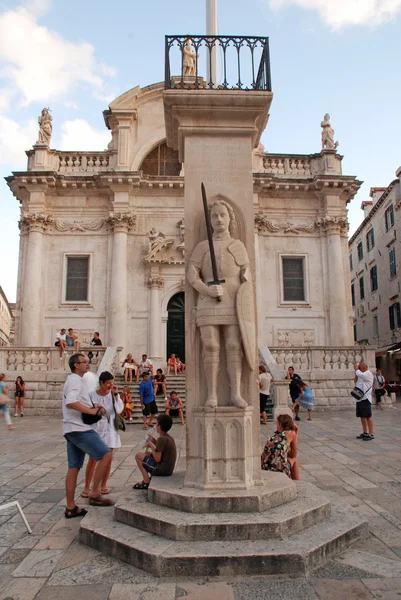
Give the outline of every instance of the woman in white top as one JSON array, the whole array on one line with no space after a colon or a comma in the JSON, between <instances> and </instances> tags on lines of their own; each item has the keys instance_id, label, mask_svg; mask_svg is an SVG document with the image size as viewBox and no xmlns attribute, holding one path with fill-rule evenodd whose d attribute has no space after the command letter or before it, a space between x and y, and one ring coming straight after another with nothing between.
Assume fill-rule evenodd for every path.
<instances>
[{"instance_id":1,"label":"woman in white top","mask_svg":"<svg viewBox=\"0 0 401 600\"><path fill-rule=\"evenodd\" d=\"M112 452L116 448L121 448L121 443L120 436L114 425L115 413L120 414L124 408L123 403L118 394L118 389L113 383L114 377L110 372L106 371L100 374L98 388L89 392L88 394L91 402L105 408L106 413L101 420L91 426L94 429ZM86 470L85 479L85 486L81 496L85 498L89 497L90 486L96 464L95 459L89 458ZM101 495L109 494L107 483L111 470L111 461L110 468L106 473L101 483ZM113 394L114 396L114 408L113 405Z\"/></svg>"}]
</instances>

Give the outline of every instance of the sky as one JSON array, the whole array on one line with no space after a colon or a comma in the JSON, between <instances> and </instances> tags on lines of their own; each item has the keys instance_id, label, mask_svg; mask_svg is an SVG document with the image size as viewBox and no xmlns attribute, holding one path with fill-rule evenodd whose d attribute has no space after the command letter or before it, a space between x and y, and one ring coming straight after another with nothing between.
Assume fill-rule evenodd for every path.
<instances>
[{"instance_id":1,"label":"sky","mask_svg":"<svg viewBox=\"0 0 401 600\"><path fill-rule=\"evenodd\" d=\"M50 107L53 120L52 148L63 150L104 150L111 137L104 124L102 113L113 99L133 87L149 85L164 80L164 35L205 34L205 0L115 0L111 3L107 0L34 0L0 1L0 196L1 218L0 251L1 260L0 283L10 302L16 301L19 236L19 204L8 188L3 178L26 167L26 151L36 142L38 131L37 119L43 107ZM401 53L401 0L217 0L219 33L223 35L254 35L270 37L270 46L273 99L269 122L261 140L267 152L311 154L321 149L321 122L325 113L329 112L343 162L343 174L355 176L365 183L349 206L350 236L362 221L361 201L369 199L370 187L387 187L395 177L395 172L401 164L401 121L399 114L401 91L399 60Z\"/></svg>"}]
</instances>

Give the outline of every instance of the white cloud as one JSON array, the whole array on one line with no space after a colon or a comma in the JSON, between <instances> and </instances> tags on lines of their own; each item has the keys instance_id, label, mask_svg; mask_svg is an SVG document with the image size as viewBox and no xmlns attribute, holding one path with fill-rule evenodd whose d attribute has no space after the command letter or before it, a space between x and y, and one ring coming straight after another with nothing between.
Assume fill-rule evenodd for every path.
<instances>
[{"instance_id":1,"label":"white cloud","mask_svg":"<svg viewBox=\"0 0 401 600\"><path fill-rule=\"evenodd\" d=\"M41 101L48 103L59 98L64 98L79 85L89 86L96 95L106 94L104 79L113 75L111 67L96 62L94 47L88 43L75 44L64 39L56 33L38 24L34 13L27 10L43 10L50 5L44 0L34 0L28 3L28 7L7 11L0 15L0 59L3 63L2 76L7 82L7 88L16 92L24 105Z\"/></svg>"},{"instance_id":2,"label":"white cloud","mask_svg":"<svg viewBox=\"0 0 401 600\"><path fill-rule=\"evenodd\" d=\"M29 120L22 125L11 119L4 116L0 116L0 164L7 165L12 165L13 168L26 167L27 159L25 151L33 146L37 139L38 133L38 124L33 120Z\"/></svg>"},{"instance_id":3,"label":"white cloud","mask_svg":"<svg viewBox=\"0 0 401 600\"><path fill-rule=\"evenodd\" d=\"M62 125L61 129L60 150L105 150L111 139L111 135L109 131L105 130L98 130L93 127L86 121L82 119L75 119L67 121Z\"/></svg>"},{"instance_id":4,"label":"white cloud","mask_svg":"<svg viewBox=\"0 0 401 600\"><path fill-rule=\"evenodd\" d=\"M37 16L42 15L46 13L50 10L52 4L52 0L27 0L25 7L28 12Z\"/></svg>"},{"instance_id":5,"label":"white cloud","mask_svg":"<svg viewBox=\"0 0 401 600\"><path fill-rule=\"evenodd\" d=\"M334 29L339 29L344 26L365 25L375 26L392 19L401 11L401 0L268 0L269 4L272 8L278 9L293 5L299 6L302 8L317 11L321 17L328 25Z\"/></svg>"}]
</instances>

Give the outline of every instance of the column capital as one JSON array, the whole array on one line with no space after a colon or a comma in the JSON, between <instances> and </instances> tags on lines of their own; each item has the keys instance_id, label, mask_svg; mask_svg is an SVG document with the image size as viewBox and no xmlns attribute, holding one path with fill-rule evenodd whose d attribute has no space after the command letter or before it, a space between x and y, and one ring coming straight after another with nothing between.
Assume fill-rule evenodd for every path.
<instances>
[{"instance_id":1,"label":"column capital","mask_svg":"<svg viewBox=\"0 0 401 600\"><path fill-rule=\"evenodd\" d=\"M135 228L136 222L136 215L132 213L128 212L124 213L118 212L120 213L110 213L109 216L105 221L109 228L114 232L123 232L127 233Z\"/></svg>"},{"instance_id":2,"label":"column capital","mask_svg":"<svg viewBox=\"0 0 401 600\"><path fill-rule=\"evenodd\" d=\"M48 230L52 226L54 222L54 218L44 213L29 213L21 216L19 223L19 227L22 234L28 233L32 231L43 232Z\"/></svg>"},{"instance_id":3,"label":"column capital","mask_svg":"<svg viewBox=\"0 0 401 600\"><path fill-rule=\"evenodd\" d=\"M164 280L162 277L158 276L149 276L148 281L147 279L147 284L150 289L162 289L164 285Z\"/></svg>"},{"instance_id":4,"label":"column capital","mask_svg":"<svg viewBox=\"0 0 401 600\"><path fill-rule=\"evenodd\" d=\"M336 216L328 216L317 219L316 223L318 227L329 234L346 234L348 230L348 222L346 217Z\"/></svg>"}]
</instances>

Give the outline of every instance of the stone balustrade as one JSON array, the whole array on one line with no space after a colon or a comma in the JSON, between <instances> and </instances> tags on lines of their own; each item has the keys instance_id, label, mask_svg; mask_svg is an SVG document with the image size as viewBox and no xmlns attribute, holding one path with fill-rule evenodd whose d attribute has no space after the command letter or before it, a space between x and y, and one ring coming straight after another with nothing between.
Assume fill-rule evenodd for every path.
<instances>
[{"instance_id":1,"label":"stone balustrade","mask_svg":"<svg viewBox=\"0 0 401 600\"><path fill-rule=\"evenodd\" d=\"M311 158L298 156L270 154L265 154L263 157L263 168L264 172L276 175L285 175L286 177L307 178L311 178L312 174Z\"/></svg>"},{"instance_id":2,"label":"stone balustrade","mask_svg":"<svg viewBox=\"0 0 401 600\"><path fill-rule=\"evenodd\" d=\"M270 347L269 349L278 366L285 374L289 366L293 366L296 372L315 371L354 371L354 364L363 360L367 362L371 369L375 367L375 351L371 347L361 346L353 346L351 347L313 347L307 348L303 347L295 348Z\"/></svg>"},{"instance_id":3,"label":"stone balustrade","mask_svg":"<svg viewBox=\"0 0 401 600\"><path fill-rule=\"evenodd\" d=\"M69 371L68 364L69 357L73 354L73 350L67 349L61 361L58 348L54 347L2 347L0 350L0 372L15 372L16 375L28 372L46 372L51 371L60 372ZM106 349L97 345L96 347L82 347L80 352L90 357L90 370L96 371L101 362Z\"/></svg>"},{"instance_id":4,"label":"stone balustrade","mask_svg":"<svg viewBox=\"0 0 401 600\"><path fill-rule=\"evenodd\" d=\"M106 151L104 152L58 152L59 164L58 171L61 173L73 173L75 174L93 172L99 172L108 170L110 166L110 153Z\"/></svg>"}]
</instances>

